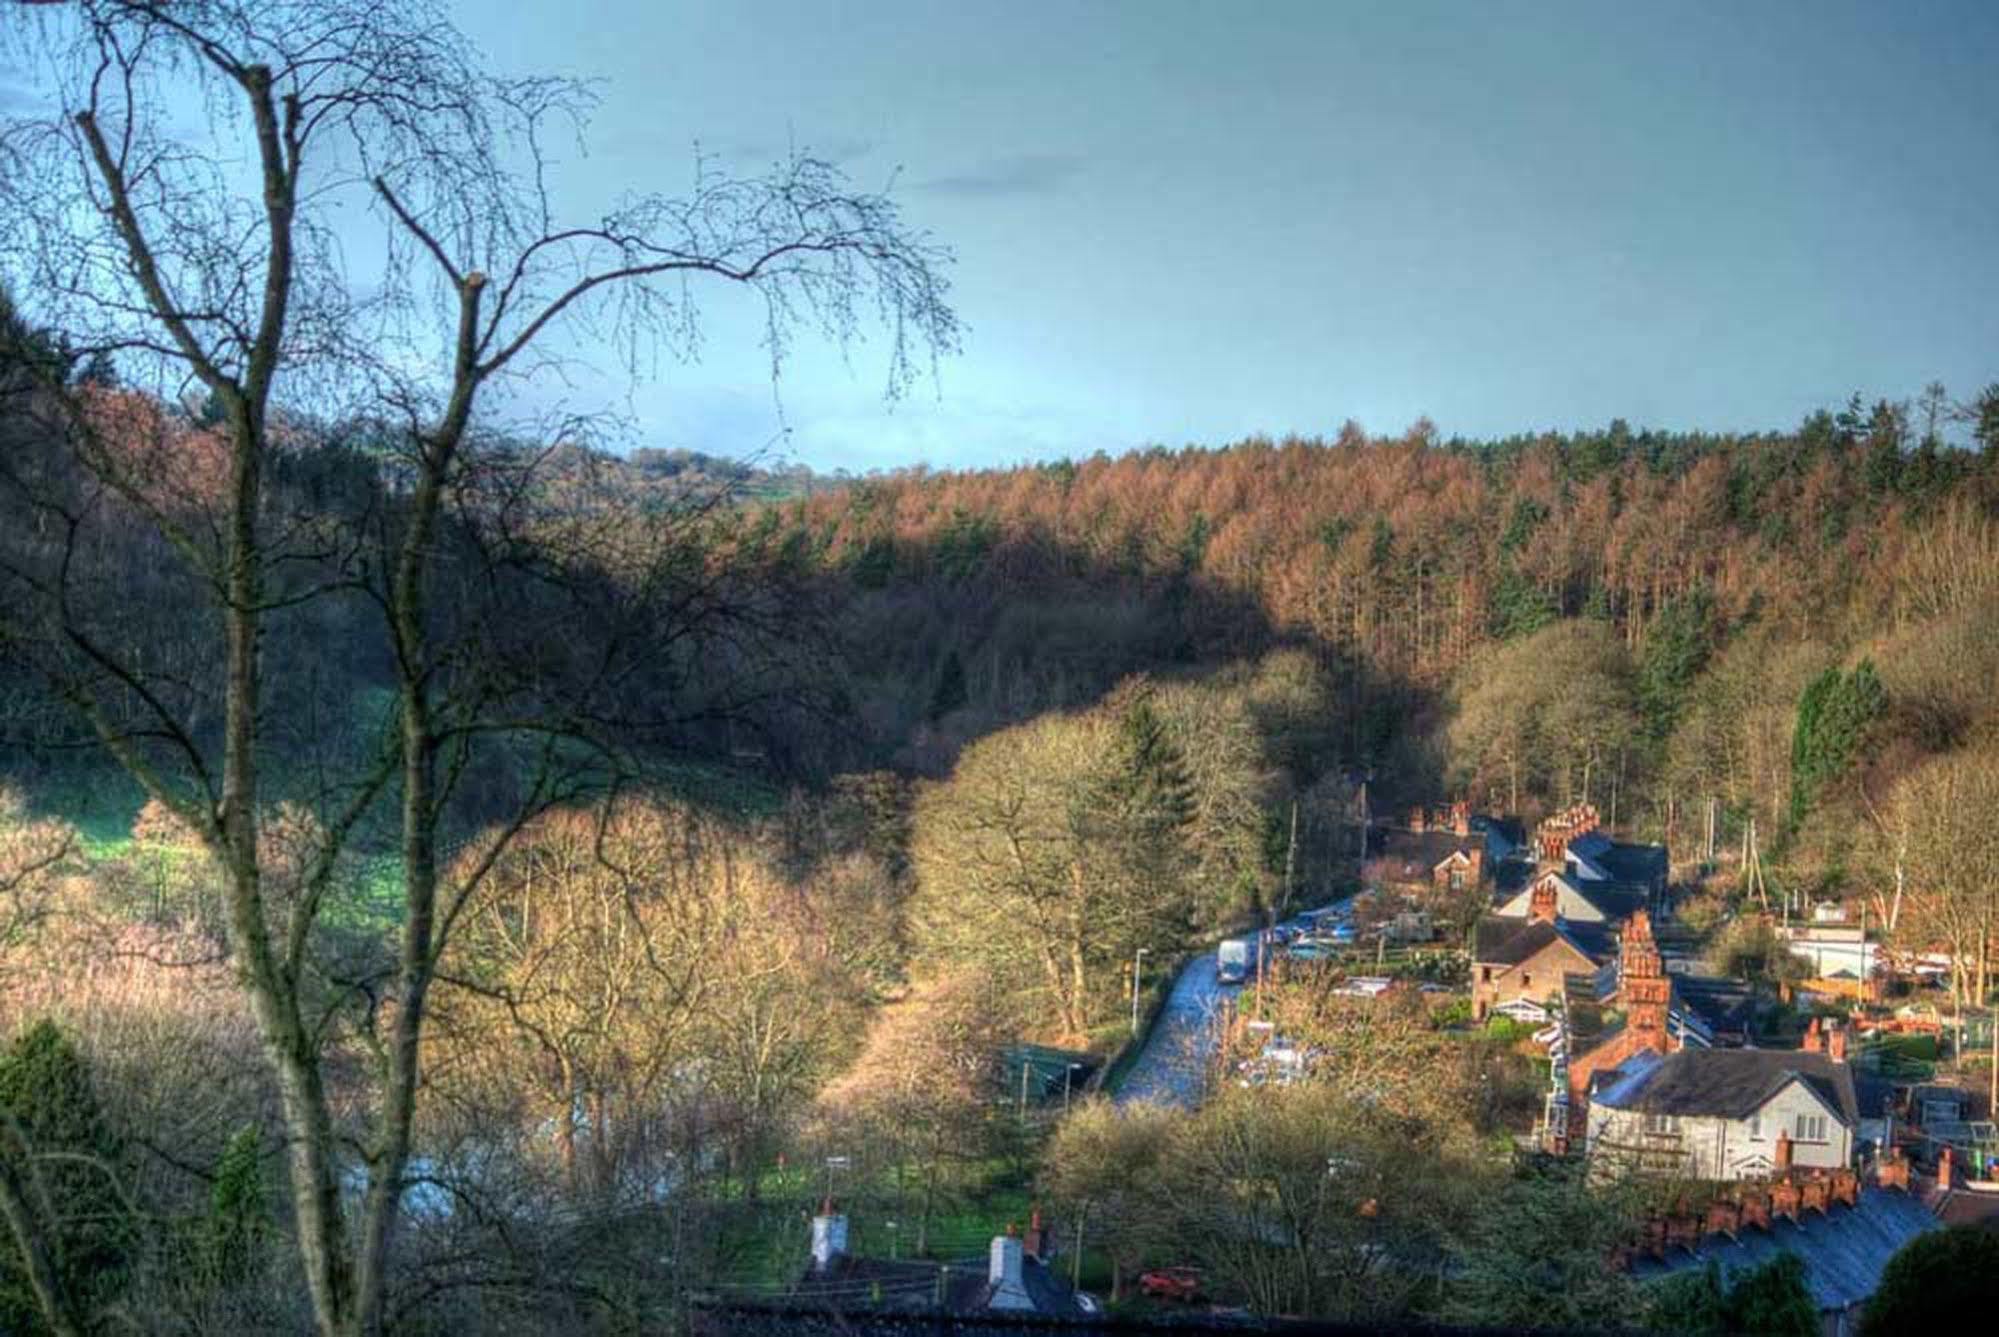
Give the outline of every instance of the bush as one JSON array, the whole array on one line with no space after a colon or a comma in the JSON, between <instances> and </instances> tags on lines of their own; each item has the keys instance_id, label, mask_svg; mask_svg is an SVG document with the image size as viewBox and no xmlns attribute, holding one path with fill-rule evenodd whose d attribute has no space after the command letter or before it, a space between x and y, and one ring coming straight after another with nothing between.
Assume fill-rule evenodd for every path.
<instances>
[{"instance_id":1,"label":"bush","mask_svg":"<svg viewBox=\"0 0 1999 1337\"><path fill-rule=\"evenodd\" d=\"M1704 1270L1682 1272L1656 1283L1651 1292L1650 1325L1654 1330L1689 1337L1816 1337L1820 1330L1819 1316L1804 1280L1804 1264L1797 1255L1784 1252L1753 1269L1726 1272L1712 1260Z\"/></svg>"},{"instance_id":2,"label":"bush","mask_svg":"<svg viewBox=\"0 0 1999 1337\"><path fill-rule=\"evenodd\" d=\"M1864 1314L1862 1337L1897 1337L1901 1334L1943 1331L1961 1325L1967 1316L1999 1308L1999 1235L1975 1226L1961 1226L1924 1234L1904 1245L1889 1261L1880 1283Z\"/></svg>"}]
</instances>

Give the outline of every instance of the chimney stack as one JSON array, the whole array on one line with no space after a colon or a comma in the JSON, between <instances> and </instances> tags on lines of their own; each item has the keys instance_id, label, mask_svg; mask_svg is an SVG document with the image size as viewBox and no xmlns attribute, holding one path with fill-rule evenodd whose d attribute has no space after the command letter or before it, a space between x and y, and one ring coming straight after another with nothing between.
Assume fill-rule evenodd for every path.
<instances>
[{"instance_id":1,"label":"chimney stack","mask_svg":"<svg viewBox=\"0 0 1999 1337\"><path fill-rule=\"evenodd\" d=\"M1427 824L1427 817L1426 810L1419 806L1411 809L1408 816L1408 828L1413 832L1424 832Z\"/></svg>"},{"instance_id":2,"label":"chimney stack","mask_svg":"<svg viewBox=\"0 0 1999 1337\"><path fill-rule=\"evenodd\" d=\"M1824 1038L1821 1032L1819 1019L1814 1017L1809 1023L1801 1039L1800 1050L1807 1053L1825 1053Z\"/></svg>"},{"instance_id":3,"label":"chimney stack","mask_svg":"<svg viewBox=\"0 0 1999 1337\"><path fill-rule=\"evenodd\" d=\"M1559 893L1554 877L1548 876L1536 883L1530 897L1529 920L1553 923L1559 919Z\"/></svg>"},{"instance_id":4,"label":"chimney stack","mask_svg":"<svg viewBox=\"0 0 1999 1337\"><path fill-rule=\"evenodd\" d=\"M1452 826L1455 834L1462 838L1470 836L1470 805L1468 800L1460 799L1453 803L1451 809Z\"/></svg>"},{"instance_id":5,"label":"chimney stack","mask_svg":"<svg viewBox=\"0 0 1999 1337\"><path fill-rule=\"evenodd\" d=\"M1836 1063L1846 1063L1848 1053L1848 1030L1843 1024L1829 1024L1825 1038L1826 1052L1831 1060Z\"/></svg>"},{"instance_id":6,"label":"chimney stack","mask_svg":"<svg viewBox=\"0 0 1999 1337\"><path fill-rule=\"evenodd\" d=\"M1025 1287L1023 1275L1023 1243L1013 1232L1010 1224L1006 1234L994 1237L990 1245L988 1282L990 1287L989 1308L1009 1310L1033 1310L1034 1304Z\"/></svg>"},{"instance_id":7,"label":"chimney stack","mask_svg":"<svg viewBox=\"0 0 1999 1337\"><path fill-rule=\"evenodd\" d=\"M821 1212L812 1219L812 1250L813 1270L818 1273L828 1270L836 1259L846 1254L848 1238L848 1223L845 1215L835 1213L830 1197L823 1202Z\"/></svg>"},{"instance_id":8,"label":"chimney stack","mask_svg":"<svg viewBox=\"0 0 1999 1337\"><path fill-rule=\"evenodd\" d=\"M1799 1221L1800 1213L1801 1194L1799 1188L1786 1178L1775 1184L1771 1191L1771 1212L1773 1217L1787 1217L1795 1224Z\"/></svg>"},{"instance_id":9,"label":"chimney stack","mask_svg":"<svg viewBox=\"0 0 1999 1337\"><path fill-rule=\"evenodd\" d=\"M1705 1226L1706 1232L1722 1234L1734 1239L1742 1228L1742 1208L1736 1203L1725 1199L1717 1198L1709 1204Z\"/></svg>"}]
</instances>

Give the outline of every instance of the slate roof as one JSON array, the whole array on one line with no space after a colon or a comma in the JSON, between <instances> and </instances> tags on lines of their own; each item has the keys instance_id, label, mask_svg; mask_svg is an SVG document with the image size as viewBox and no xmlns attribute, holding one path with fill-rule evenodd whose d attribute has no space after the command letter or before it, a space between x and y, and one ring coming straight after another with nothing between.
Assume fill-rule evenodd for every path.
<instances>
[{"instance_id":1,"label":"slate roof","mask_svg":"<svg viewBox=\"0 0 1999 1337\"><path fill-rule=\"evenodd\" d=\"M1489 915L1481 917L1476 927L1474 956L1477 963L1512 966L1522 963L1559 940L1565 941L1578 953L1593 960L1601 960L1615 950L1610 936L1598 926L1567 922L1551 923L1544 921Z\"/></svg>"},{"instance_id":2,"label":"slate roof","mask_svg":"<svg viewBox=\"0 0 1999 1337\"><path fill-rule=\"evenodd\" d=\"M1594 1100L1608 1107L1651 1113L1740 1119L1756 1111L1795 1077L1800 1078L1852 1127L1858 1126L1859 1108L1851 1067L1819 1053L1791 1050L1719 1049L1686 1049L1673 1053L1657 1064L1612 1082Z\"/></svg>"},{"instance_id":3,"label":"slate roof","mask_svg":"<svg viewBox=\"0 0 1999 1337\"><path fill-rule=\"evenodd\" d=\"M1508 859L1491 867L1495 890L1495 904L1502 904L1511 899L1530 884L1534 877L1535 864L1524 860Z\"/></svg>"},{"instance_id":4,"label":"slate roof","mask_svg":"<svg viewBox=\"0 0 1999 1337\"><path fill-rule=\"evenodd\" d=\"M1736 980L1702 975L1673 974L1669 976L1676 998L1708 1025L1711 1030L1727 1035L1746 1035L1755 1005L1755 995L1748 985Z\"/></svg>"},{"instance_id":5,"label":"slate roof","mask_svg":"<svg viewBox=\"0 0 1999 1337\"><path fill-rule=\"evenodd\" d=\"M1665 881L1669 870L1668 848L1662 845L1640 844L1613 841L1606 850L1594 857L1594 861L1613 878L1621 882L1650 886Z\"/></svg>"},{"instance_id":6,"label":"slate roof","mask_svg":"<svg viewBox=\"0 0 1999 1337\"><path fill-rule=\"evenodd\" d=\"M973 1258L950 1264L921 1260L888 1260L839 1254L824 1268L808 1267L793 1291L794 1298L837 1300L844 1309L935 1312L940 1272L950 1268L944 1280L946 1309L963 1314L987 1312L993 1294L985 1258ZM1085 1311L1070 1288L1048 1266L1029 1256L1023 1260L1022 1281L1038 1315L1082 1315Z\"/></svg>"},{"instance_id":7,"label":"slate roof","mask_svg":"<svg viewBox=\"0 0 1999 1337\"><path fill-rule=\"evenodd\" d=\"M1756 1268L1780 1253L1792 1253L1804 1260L1806 1285L1820 1311L1845 1309L1873 1295L1888 1261L1906 1242L1941 1224L1920 1199L1902 1190L1863 1187L1856 1207L1835 1204L1826 1214L1805 1213L1800 1224L1778 1217L1769 1231L1748 1227L1734 1236L1709 1234L1693 1249L1675 1249L1663 1260L1646 1258L1633 1263L1632 1274L1641 1279L1658 1278L1715 1261L1730 1273Z\"/></svg>"},{"instance_id":8,"label":"slate roof","mask_svg":"<svg viewBox=\"0 0 1999 1337\"><path fill-rule=\"evenodd\" d=\"M1450 830L1426 830L1421 832L1399 829L1377 829L1370 834L1370 857L1386 863L1400 876L1427 880L1436 866L1457 852L1482 852L1485 846L1485 835L1475 831L1464 837Z\"/></svg>"},{"instance_id":9,"label":"slate roof","mask_svg":"<svg viewBox=\"0 0 1999 1337\"><path fill-rule=\"evenodd\" d=\"M1569 890L1592 905L1609 921L1623 921L1638 909L1647 907L1650 900L1650 889L1638 883L1593 881L1558 872L1553 874ZM1512 899L1516 899L1523 888L1517 888Z\"/></svg>"}]
</instances>

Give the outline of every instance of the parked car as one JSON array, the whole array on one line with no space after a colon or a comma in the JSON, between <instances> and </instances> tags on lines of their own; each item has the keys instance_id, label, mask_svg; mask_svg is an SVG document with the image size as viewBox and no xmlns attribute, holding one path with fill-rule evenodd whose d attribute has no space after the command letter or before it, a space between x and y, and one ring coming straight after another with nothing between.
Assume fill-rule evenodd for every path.
<instances>
[{"instance_id":1,"label":"parked car","mask_svg":"<svg viewBox=\"0 0 1999 1337\"><path fill-rule=\"evenodd\" d=\"M1200 1275L1191 1267L1180 1266L1157 1269L1143 1274L1140 1278L1141 1292L1150 1297L1191 1303L1199 1298L1201 1291Z\"/></svg>"}]
</instances>

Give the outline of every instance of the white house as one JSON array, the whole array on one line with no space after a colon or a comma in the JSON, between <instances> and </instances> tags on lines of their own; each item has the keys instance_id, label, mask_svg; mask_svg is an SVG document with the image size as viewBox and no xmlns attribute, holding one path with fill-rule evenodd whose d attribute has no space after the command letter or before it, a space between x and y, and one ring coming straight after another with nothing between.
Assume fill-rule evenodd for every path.
<instances>
[{"instance_id":1,"label":"white house","mask_svg":"<svg viewBox=\"0 0 1999 1337\"><path fill-rule=\"evenodd\" d=\"M1710 1181L1758 1178L1795 1168L1841 1169L1852 1165L1861 1116L1852 1073L1846 1062L1843 1031L1824 1044L1814 1030L1809 1039L1820 1047L1797 1050L1713 1049L1687 1047L1663 1057L1648 1050L1625 1062L1591 1097L1587 1138L1591 1162L1612 1169L1636 1169Z\"/></svg>"},{"instance_id":2,"label":"white house","mask_svg":"<svg viewBox=\"0 0 1999 1337\"><path fill-rule=\"evenodd\" d=\"M1808 963L1813 977L1828 979L1847 977L1862 981L1872 978L1880 960L1878 944L1866 940L1863 927L1857 925L1812 922L1781 926L1776 931L1787 943L1791 954Z\"/></svg>"},{"instance_id":3,"label":"white house","mask_svg":"<svg viewBox=\"0 0 1999 1337\"><path fill-rule=\"evenodd\" d=\"M1571 873L1552 869L1543 872L1494 910L1497 915L1508 918L1556 918L1571 924L1619 924L1635 910L1648 904L1643 887L1610 883L1587 883Z\"/></svg>"}]
</instances>

